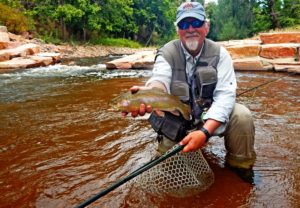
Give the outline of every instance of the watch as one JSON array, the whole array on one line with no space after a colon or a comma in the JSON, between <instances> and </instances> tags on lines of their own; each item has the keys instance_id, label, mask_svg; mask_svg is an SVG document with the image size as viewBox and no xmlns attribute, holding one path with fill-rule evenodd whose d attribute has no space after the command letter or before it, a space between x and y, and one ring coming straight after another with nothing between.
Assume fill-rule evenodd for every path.
<instances>
[{"instance_id":1,"label":"watch","mask_svg":"<svg viewBox=\"0 0 300 208\"><path fill-rule=\"evenodd\" d=\"M206 139L205 142L209 142L208 141L211 136L207 129L203 127L201 127L200 130L201 131L206 135Z\"/></svg>"}]
</instances>

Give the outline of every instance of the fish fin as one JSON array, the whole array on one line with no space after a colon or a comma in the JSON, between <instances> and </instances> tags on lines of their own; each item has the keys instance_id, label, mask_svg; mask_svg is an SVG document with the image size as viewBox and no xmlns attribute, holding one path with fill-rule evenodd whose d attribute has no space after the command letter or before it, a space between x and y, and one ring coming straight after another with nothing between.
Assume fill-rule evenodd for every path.
<instances>
[{"instance_id":1,"label":"fish fin","mask_svg":"<svg viewBox=\"0 0 300 208\"><path fill-rule=\"evenodd\" d=\"M171 113L177 116L180 116L181 115L180 111L176 110L172 111Z\"/></svg>"}]
</instances>

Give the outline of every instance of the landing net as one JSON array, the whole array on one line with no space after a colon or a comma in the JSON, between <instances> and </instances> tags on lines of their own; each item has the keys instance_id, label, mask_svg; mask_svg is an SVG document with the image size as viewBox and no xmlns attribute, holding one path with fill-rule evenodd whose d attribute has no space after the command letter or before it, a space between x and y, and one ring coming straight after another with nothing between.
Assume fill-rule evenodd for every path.
<instances>
[{"instance_id":1,"label":"landing net","mask_svg":"<svg viewBox=\"0 0 300 208\"><path fill-rule=\"evenodd\" d=\"M184 153L180 152L162 162L145 172L138 176L132 181L134 186L154 195L161 194L165 194L176 197L184 197L193 195L203 191L210 187L214 181L214 176L213 172L205 159L202 154L201 150L194 152ZM176 145L169 150L170 152L174 149Z\"/></svg>"}]
</instances>

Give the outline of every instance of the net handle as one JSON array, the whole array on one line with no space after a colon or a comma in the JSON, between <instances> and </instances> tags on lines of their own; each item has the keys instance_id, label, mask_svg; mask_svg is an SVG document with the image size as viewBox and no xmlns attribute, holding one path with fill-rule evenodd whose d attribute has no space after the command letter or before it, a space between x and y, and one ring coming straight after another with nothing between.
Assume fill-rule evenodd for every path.
<instances>
[{"instance_id":1,"label":"net handle","mask_svg":"<svg viewBox=\"0 0 300 208\"><path fill-rule=\"evenodd\" d=\"M161 156L145 164L141 167L134 171L130 174L122 179L116 182L107 188L101 191L97 194L89 199L80 204L75 207L77 208L83 208L87 206L100 198L104 196L118 187L125 183L134 178L145 171L146 171L156 165L163 161L179 152L183 149L185 145L176 144L173 150L167 152Z\"/></svg>"}]
</instances>

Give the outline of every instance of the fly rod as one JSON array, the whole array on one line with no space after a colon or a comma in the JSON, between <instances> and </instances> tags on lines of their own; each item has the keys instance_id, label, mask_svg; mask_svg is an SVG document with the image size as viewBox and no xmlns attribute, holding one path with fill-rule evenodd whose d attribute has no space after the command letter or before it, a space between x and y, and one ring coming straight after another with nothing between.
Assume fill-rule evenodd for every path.
<instances>
[{"instance_id":1,"label":"fly rod","mask_svg":"<svg viewBox=\"0 0 300 208\"><path fill-rule=\"evenodd\" d=\"M261 87L268 84L279 80L286 77L291 76L296 74L294 71L293 73L286 75L282 76L278 78L273 79L267 82L265 82L249 89L242 92L238 94L237 93L237 97L241 95L254 90L259 88L260 87Z\"/></svg>"},{"instance_id":2,"label":"fly rod","mask_svg":"<svg viewBox=\"0 0 300 208\"><path fill-rule=\"evenodd\" d=\"M87 206L95 201L100 198L104 196L113 190L130 180L147 170L158 164L163 161L179 152L183 149L185 145L181 145L177 144L175 148L169 152L167 152L158 158L151 161L147 163L133 172L127 176L108 187L89 199L78 205L76 208L83 208Z\"/></svg>"}]
</instances>

